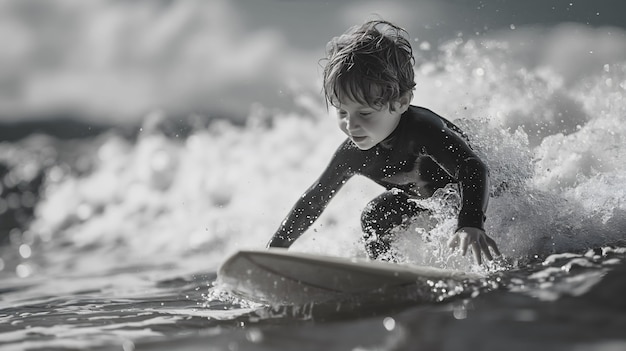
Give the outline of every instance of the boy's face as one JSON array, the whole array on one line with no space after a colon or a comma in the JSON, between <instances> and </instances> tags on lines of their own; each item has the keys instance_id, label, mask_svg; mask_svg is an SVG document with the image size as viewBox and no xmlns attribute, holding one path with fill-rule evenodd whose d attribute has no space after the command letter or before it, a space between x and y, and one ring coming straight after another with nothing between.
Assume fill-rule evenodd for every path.
<instances>
[{"instance_id":1,"label":"boy's face","mask_svg":"<svg viewBox=\"0 0 626 351\"><path fill-rule=\"evenodd\" d=\"M389 104L374 108L368 105L359 103L348 98L344 97L341 102L334 100L333 105L337 110L338 123L339 127L353 142L360 150L368 150L387 138L392 133L399 123L401 115L408 108L408 104L404 105L399 102L393 103L394 111L390 111Z\"/></svg>"}]
</instances>

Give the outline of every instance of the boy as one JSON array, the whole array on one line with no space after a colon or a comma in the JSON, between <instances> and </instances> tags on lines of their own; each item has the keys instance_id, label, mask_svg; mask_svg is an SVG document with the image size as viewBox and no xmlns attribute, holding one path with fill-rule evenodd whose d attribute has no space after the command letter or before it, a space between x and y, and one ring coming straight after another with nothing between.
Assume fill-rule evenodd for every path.
<instances>
[{"instance_id":1,"label":"boy","mask_svg":"<svg viewBox=\"0 0 626 351\"><path fill-rule=\"evenodd\" d=\"M322 212L331 199L349 178L358 173L385 187L386 191L367 205L361 218L367 254L372 259L388 257L393 237L393 229L406 224L407 220L423 211L411 198L426 198L432 196L435 190L453 182L458 185L462 199L457 229L448 242L448 246L453 249L460 246L463 256L471 246L476 263L481 264L483 254L489 261L493 259L490 248L496 255L500 255L495 241L484 232L483 225L489 194L488 169L467 144L464 133L449 121L424 108L410 105L415 84L413 66L414 59L409 41L405 37L406 31L386 21L374 20L354 28L330 41L327 47L327 64L324 70L324 91L327 102L336 108L339 127L348 137L339 147L322 174L297 202L270 241L267 247L288 247L309 228Z\"/></svg>"}]
</instances>

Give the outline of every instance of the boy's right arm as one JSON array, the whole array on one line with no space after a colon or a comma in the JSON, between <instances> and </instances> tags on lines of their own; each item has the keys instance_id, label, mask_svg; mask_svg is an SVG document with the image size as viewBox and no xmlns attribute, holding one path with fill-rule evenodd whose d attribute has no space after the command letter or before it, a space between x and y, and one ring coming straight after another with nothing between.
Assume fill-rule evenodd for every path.
<instances>
[{"instance_id":1,"label":"boy's right arm","mask_svg":"<svg viewBox=\"0 0 626 351\"><path fill-rule=\"evenodd\" d=\"M307 230L321 214L329 202L343 185L352 175L351 168L347 162L350 158L346 151L345 145L341 145L322 174L305 192L296 203L282 223L277 231L270 240L266 247L282 247L287 248Z\"/></svg>"}]
</instances>

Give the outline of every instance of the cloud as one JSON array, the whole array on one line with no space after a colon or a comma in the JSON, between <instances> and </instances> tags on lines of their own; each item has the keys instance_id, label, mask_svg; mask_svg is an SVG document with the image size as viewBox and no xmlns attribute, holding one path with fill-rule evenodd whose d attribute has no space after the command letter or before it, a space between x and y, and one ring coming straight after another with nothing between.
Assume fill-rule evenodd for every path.
<instances>
[{"instance_id":1,"label":"cloud","mask_svg":"<svg viewBox=\"0 0 626 351\"><path fill-rule=\"evenodd\" d=\"M587 75L596 73L602 70L604 65L626 61L626 33L623 29L614 27L600 27L596 28L574 23L564 23L555 26L547 27L521 27L514 30L500 31L488 36L491 38L508 43L508 55L512 61L518 61L528 68L547 67L559 74L567 84L573 83Z\"/></svg>"},{"instance_id":2,"label":"cloud","mask_svg":"<svg viewBox=\"0 0 626 351\"><path fill-rule=\"evenodd\" d=\"M4 119L69 113L86 116L121 120L140 118L152 109L162 107L174 113L201 112L223 110L245 114L255 92L260 99L277 93L287 74L299 76L287 61L297 58L297 54L290 53L280 32L269 29L250 33L244 31L240 18L227 0L208 1L195 0L180 2L114 2L101 0L88 2L60 1L53 3L22 0L5 2L1 4L0 38L5 46L0 57L4 64L0 75L0 113Z\"/></svg>"},{"instance_id":3,"label":"cloud","mask_svg":"<svg viewBox=\"0 0 626 351\"><path fill-rule=\"evenodd\" d=\"M383 2L374 0L370 1L359 2L343 8L342 17L343 21L351 26L360 24L369 19L380 18L390 21L404 27L409 26L413 23L422 21L430 16L438 16L436 6L432 6L427 2L408 4L396 1Z\"/></svg>"},{"instance_id":4,"label":"cloud","mask_svg":"<svg viewBox=\"0 0 626 351\"><path fill-rule=\"evenodd\" d=\"M567 135L577 132L606 108L589 107L584 91L598 90L608 98L617 94L623 94L626 84L624 77L626 70L626 32L616 28L595 28L583 25L563 24L547 28L526 27L456 40L447 43L437 50L428 51L427 58L418 60L414 103L428 107L449 118L483 118L493 125L509 128L513 131L520 127L527 133L531 147L537 146L548 136L560 133ZM419 49L417 55L423 56Z\"/></svg>"},{"instance_id":5,"label":"cloud","mask_svg":"<svg viewBox=\"0 0 626 351\"><path fill-rule=\"evenodd\" d=\"M113 120L121 123L137 121L156 108L178 116L196 112L202 114L227 114L244 119L253 103L258 102L268 106L289 108L294 99L287 93L293 86L316 93L320 91L318 59L323 55L325 43L332 37L376 14L400 24L408 30L417 50L429 40L432 54L441 38L453 39L464 29L463 40L493 39L510 44L502 59L510 65L517 62L525 68L550 67L568 84L612 61L624 60L626 40L623 30L567 25L540 29L524 27L474 37L470 28L480 22L491 23L493 18L479 16L484 9L465 14L458 11L471 9L471 5L425 0L415 3L406 0L358 2L303 7L288 3L260 0L252 6L244 1L211 0L161 1L58 0L53 2L33 0L8 0L0 3L0 120L53 117L65 114L95 120ZM472 21L465 23L461 18L472 15ZM431 56L423 55L425 60L432 60Z\"/></svg>"}]
</instances>

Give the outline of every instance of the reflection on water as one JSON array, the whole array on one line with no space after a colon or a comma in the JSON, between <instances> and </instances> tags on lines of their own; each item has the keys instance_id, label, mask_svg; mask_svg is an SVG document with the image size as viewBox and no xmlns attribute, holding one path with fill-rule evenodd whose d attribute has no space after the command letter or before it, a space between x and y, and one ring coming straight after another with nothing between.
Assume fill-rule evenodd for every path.
<instances>
[{"instance_id":1,"label":"reflection on water","mask_svg":"<svg viewBox=\"0 0 626 351\"><path fill-rule=\"evenodd\" d=\"M41 281L31 280L22 281L2 291L3 305L0 311L0 349L47 349L51 348L80 349L101 346L106 349L167 349L172 346L194 348L207 343L221 350L236 348L250 350L256 347L271 347L277 350L288 350L301 346L303 338L315 344L306 347L325 345L332 350L361 348L406 349L417 343L435 348L463 349L461 345L469 343L495 349L513 344L563 350L579 345L610 343L624 346L623 331L626 321L620 311L625 307L622 298L626 288L622 278L626 270L624 250L607 247L580 255L559 254L518 270L497 273L483 282L469 287L465 295L451 296L436 304L397 303L392 301L365 304L358 300L317 305L289 306L267 306L246 302L212 286L216 275L200 274L156 281L145 276L158 273L154 269L139 273L127 273L94 278L86 277L57 282L66 290L42 292L53 286ZM587 332L572 338L571 332L584 327ZM539 329L542 338L531 338ZM439 283L436 291L446 291ZM445 336L455 332L455 339Z\"/></svg>"}]
</instances>

